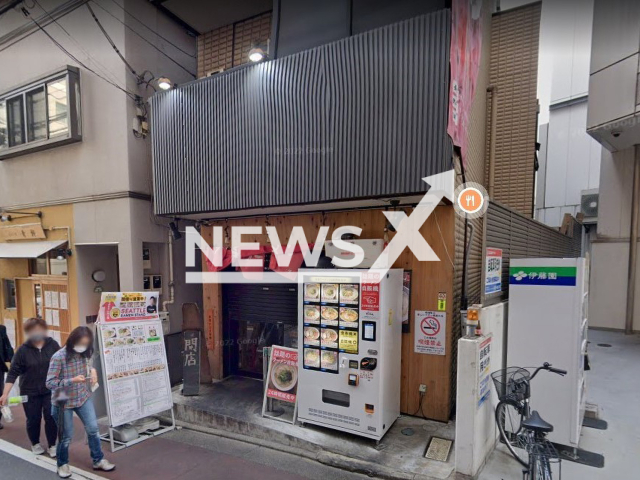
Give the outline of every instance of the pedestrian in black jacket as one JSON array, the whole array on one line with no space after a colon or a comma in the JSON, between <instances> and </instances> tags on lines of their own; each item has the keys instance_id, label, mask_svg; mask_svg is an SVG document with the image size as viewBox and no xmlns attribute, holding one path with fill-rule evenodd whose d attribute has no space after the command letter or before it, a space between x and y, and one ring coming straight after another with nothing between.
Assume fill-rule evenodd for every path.
<instances>
[{"instance_id":1,"label":"pedestrian in black jacket","mask_svg":"<svg viewBox=\"0 0 640 480\"><path fill-rule=\"evenodd\" d=\"M45 383L51 357L60 349L59 343L47 336L47 324L42 318L30 318L25 321L24 328L27 339L23 345L19 347L13 358L2 396L0 398L0 405L6 405L9 393L17 378L20 377L20 395L28 395L28 401L22 404L25 412L27 433L32 445L32 451L38 455L46 452L40 443L41 420L44 415L45 427L45 432L49 447L48 452L51 457L56 457L56 449L57 429L55 421L51 414L51 391L46 387Z\"/></svg>"},{"instance_id":2,"label":"pedestrian in black jacket","mask_svg":"<svg viewBox=\"0 0 640 480\"><path fill-rule=\"evenodd\" d=\"M14 352L13 348L11 344L7 335L7 330L4 325L0 325L0 392L4 391L3 390L4 380L4 375L8 370L6 364L12 360ZM0 429L4 428L3 427L1 422L2 418L2 415L0 411Z\"/></svg>"}]
</instances>

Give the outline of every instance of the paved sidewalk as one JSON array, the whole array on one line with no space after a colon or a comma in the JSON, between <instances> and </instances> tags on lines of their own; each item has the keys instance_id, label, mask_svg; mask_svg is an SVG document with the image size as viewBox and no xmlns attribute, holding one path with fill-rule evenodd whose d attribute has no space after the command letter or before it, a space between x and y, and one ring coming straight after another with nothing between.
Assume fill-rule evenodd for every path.
<instances>
[{"instance_id":1,"label":"paved sidewalk","mask_svg":"<svg viewBox=\"0 0 640 480\"><path fill-rule=\"evenodd\" d=\"M307 459L242 442L182 429L151 439L111 454L107 443L102 443L106 457L117 465L116 472L99 472L102 477L113 480L169 480L187 478L191 480L208 479L252 479L258 477L262 480L291 480L304 479L361 480L367 477L339 470ZM5 455L0 459L12 467L5 470L0 467L0 479L5 480L24 479L57 478L54 472L40 471L36 465L25 466L22 459ZM70 450L71 466L93 473L92 466L81 423L76 417L73 442ZM16 408L14 412L16 419L0 431L0 439L30 450L24 426L24 415L21 408ZM25 468L35 468L38 473L33 476L18 474ZM5 475L5 472L14 472L19 476ZM42 463L50 463L47 458L41 458Z\"/></svg>"},{"instance_id":2,"label":"paved sidewalk","mask_svg":"<svg viewBox=\"0 0 640 480\"><path fill-rule=\"evenodd\" d=\"M580 448L605 455L605 468L595 468L566 461L562 462L562 480L625 480L639 477L640 461L640 409L637 404L640 393L640 334L627 336L622 333L592 330L588 331L591 369L587 374L587 402L598 405L600 410L600 418L608 422L608 429L603 431L583 427L580 442ZM508 480L522 478L521 467L510 455L503 445L499 445L489 459L484 470L479 476L479 480Z\"/></svg>"}]
</instances>

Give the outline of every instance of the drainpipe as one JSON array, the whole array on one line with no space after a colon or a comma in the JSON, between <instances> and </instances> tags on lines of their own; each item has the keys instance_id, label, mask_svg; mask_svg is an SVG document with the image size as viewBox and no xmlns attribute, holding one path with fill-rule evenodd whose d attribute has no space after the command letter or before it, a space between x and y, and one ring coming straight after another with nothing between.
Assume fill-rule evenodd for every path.
<instances>
[{"instance_id":1,"label":"drainpipe","mask_svg":"<svg viewBox=\"0 0 640 480\"><path fill-rule=\"evenodd\" d=\"M631 334L633 330L634 304L635 296L637 254L638 230L640 215L640 145L634 145L634 171L632 197L632 203L629 252L627 299L626 311L625 330L625 334Z\"/></svg>"},{"instance_id":2,"label":"drainpipe","mask_svg":"<svg viewBox=\"0 0 640 480\"><path fill-rule=\"evenodd\" d=\"M491 112L490 110L491 120L488 166L488 194L490 199L494 199L495 173L495 151L497 123L497 87L492 85L487 88L487 92L491 94Z\"/></svg>"},{"instance_id":3,"label":"drainpipe","mask_svg":"<svg viewBox=\"0 0 640 480\"><path fill-rule=\"evenodd\" d=\"M174 237L170 229L168 237L168 249L169 271L169 299L163 302L162 307L162 311L167 312L167 306L175 302L174 289L174 275L173 256Z\"/></svg>"}]
</instances>

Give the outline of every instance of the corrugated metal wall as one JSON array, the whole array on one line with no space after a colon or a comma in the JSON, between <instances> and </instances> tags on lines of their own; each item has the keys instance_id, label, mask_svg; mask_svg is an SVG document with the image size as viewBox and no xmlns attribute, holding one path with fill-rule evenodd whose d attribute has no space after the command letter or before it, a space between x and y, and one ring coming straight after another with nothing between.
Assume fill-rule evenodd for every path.
<instances>
[{"instance_id":1,"label":"corrugated metal wall","mask_svg":"<svg viewBox=\"0 0 640 480\"><path fill-rule=\"evenodd\" d=\"M449 65L450 11L444 10L391 25L284 58L203 79L152 97L152 139L155 205L157 214L181 214L336 201L357 198L385 197L425 192L421 177L451 169L451 145L446 133Z\"/></svg>"},{"instance_id":2,"label":"corrugated metal wall","mask_svg":"<svg viewBox=\"0 0 640 480\"><path fill-rule=\"evenodd\" d=\"M535 164L535 147L537 135L537 80L541 2L493 14L492 20L491 49L491 85L496 88L497 104L494 198L529 217L533 216Z\"/></svg>"},{"instance_id":3,"label":"corrugated metal wall","mask_svg":"<svg viewBox=\"0 0 640 480\"><path fill-rule=\"evenodd\" d=\"M485 248L500 248L503 252L502 277L502 285L503 291L501 296L492 298L496 302L508 297L509 273L510 258L550 258L577 257L581 256L582 240L582 224L574 220L569 230L570 235L565 235L553 228L532 219L528 218L505 206L492 201L484 218L485 222L484 242Z\"/></svg>"}]
</instances>

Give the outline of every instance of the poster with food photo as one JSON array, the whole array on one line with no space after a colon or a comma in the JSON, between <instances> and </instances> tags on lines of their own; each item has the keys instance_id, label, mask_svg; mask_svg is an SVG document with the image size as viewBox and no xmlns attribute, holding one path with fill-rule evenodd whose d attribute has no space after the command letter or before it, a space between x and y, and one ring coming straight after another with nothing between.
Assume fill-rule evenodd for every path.
<instances>
[{"instance_id":1,"label":"poster with food photo","mask_svg":"<svg viewBox=\"0 0 640 480\"><path fill-rule=\"evenodd\" d=\"M321 291L319 283L306 283L304 286L304 301L311 302L320 302L320 291Z\"/></svg>"},{"instance_id":2,"label":"poster with food photo","mask_svg":"<svg viewBox=\"0 0 640 480\"><path fill-rule=\"evenodd\" d=\"M321 339L321 346L328 348L338 348L338 330L330 328L322 328L320 337Z\"/></svg>"},{"instance_id":3,"label":"poster with food photo","mask_svg":"<svg viewBox=\"0 0 640 480\"><path fill-rule=\"evenodd\" d=\"M351 305L358 305L359 295L359 288L357 284L340 284L340 304Z\"/></svg>"},{"instance_id":4,"label":"poster with food photo","mask_svg":"<svg viewBox=\"0 0 640 480\"><path fill-rule=\"evenodd\" d=\"M320 306L310 305L306 305L304 308L304 323L313 324L320 324L320 319L321 313Z\"/></svg>"},{"instance_id":5,"label":"poster with food photo","mask_svg":"<svg viewBox=\"0 0 640 480\"><path fill-rule=\"evenodd\" d=\"M322 317L321 323L325 325L329 325L336 326L338 325L338 321L339 313L337 307L323 306L321 309L321 319Z\"/></svg>"},{"instance_id":6,"label":"poster with food photo","mask_svg":"<svg viewBox=\"0 0 640 480\"><path fill-rule=\"evenodd\" d=\"M298 350L272 345L268 375L268 383L266 393L267 397L291 403L296 403L298 376Z\"/></svg>"},{"instance_id":7,"label":"poster with food photo","mask_svg":"<svg viewBox=\"0 0 640 480\"><path fill-rule=\"evenodd\" d=\"M358 310L353 308L340 307L340 311L339 315L340 321L340 326L348 328L358 328Z\"/></svg>"},{"instance_id":8,"label":"poster with food photo","mask_svg":"<svg viewBox=\"0 0 640 480\"><path fill-rule=\"evenodd\" d=\"M338 298L339 288L338 284L322 284L321 301L324 303L338 303Z\"/></svg>"},{"instance_id":9,"label":"poster with food photo","mask_svg":"<svg viewBox=\"0 0 640 480\"><path fill-rule=\"evenodd\" d=\"M320 342L320 331L318 328L311 326L305 326L303 332L303 340L305 346L319 346Z\"/></svg>"}]
</instances>

